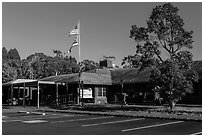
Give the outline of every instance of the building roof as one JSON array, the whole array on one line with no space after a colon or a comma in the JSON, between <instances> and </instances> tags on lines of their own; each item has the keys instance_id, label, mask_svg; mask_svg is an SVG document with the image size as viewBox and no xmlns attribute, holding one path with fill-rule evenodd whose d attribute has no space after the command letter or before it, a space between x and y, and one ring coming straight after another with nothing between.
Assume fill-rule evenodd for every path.
<instances>
[{"instance_id":1,"label":"building roof","mask_svg":"<svg viewBox=\"0 0 204 137\"><path fill-rule=\"evenodd\" d=\"M84 72L82 72L80 81L81 80L85 84L105 85L119 84L121 83L121 79L123 79L123 83L129 83L144 82L148 82L149 80L150 74L150 70L152 69L148 69L139 73L138 74L138 69L99 69L95 69L90 71ZM64 75L52 76L45 78L44 78L40 80L51 81L67 83L77 83L79 79L79 77L78 73L73 73L75 74L68 74Z\"/></svg>"},{"instance_id":2,"label":"building roof","mask_svg":"<svg viewBox=\"0 0 204 137\"><path fill-rule=\"evenodd\" d=\"M17 80L10 81L6 83L3 83L2 86L4 86L17 85L17 86L20 85L21 85L21 86L25 84L27 86L35 86L38 84L36 83L45 84L55 84L55 82L51 81L44 81L40 80L26 79L15 79Z\"/></svg>"},{"instance_id":3,"label":"building roof","mask_svg":"<svg viewBox=\"0 0 204 137\"><path fill-rule=\"evenodd\" d=\"M138 69L132 68L128 68L130 69L117 69L111 70L112 83L114 84L118 84L122 82L121 81L122 79L123 83L139 83L148 82L150 78L150 71L153 69L149 68L143 71L139 72L138 73Z\"/></svg>"},{"instance_id":4,"label":"building roof","mask_svg":"<svg viewBox=\"0 0 204 137\"><path fill-rule=\"evenodd\" d=\"M102 69L103 70L98 69L96 70L94 70L86 72L82 72L81 77L81 79L79 80L83 81L84 84L88 84L103 85L110 85L112 84L111 79L111 77L110 70L106 70ZM70 83L78 83L79 79L79 77L78 73L73 73L75 74L68 74L62 75L52 76L45 78L44 78L40 80L51 81L57 82Z\"/></svg>"},{"instance_id":5,"label":"building roof","mask_svg":"<svg viewBox=\"0 0 204 137\"><path fill-rule=\"evenodd\" d=\"M150 78L150 73L152 69L153 68L149 68L144 70L140 72L137 71L139 70L135 68L121 69L123 68L112 69L105 68L101 69L96 69L84 72L82 72L81 77L81 81L85 84L106 85L121 84L121 80L123 80L123 83L130 83L128 84L135 83L140 83L149 82ZM79 79L79 77L78 73L73 73L75 74L68 74L55 76L51 76L46 78L41 79L41 80L58 82L69 83L78 83ZM199 76L199 79L202 79L202 62L200 61L196 61L194 64L194 65L193 69L198 72Z\"/></svg>"},{"instance_id":6,"label":"building roof","mask_svg":"<svg viewBox=\"0 0 204 137\"><path fill-rule=\"evenodd\" d=\"M112 85L111 74L110 75L110 70L109 70L104 73L102 69L102 71L98 70L98 71L95 72L97 73L84 72L82 73L81 80L82 80L84 84L88 84L103 85Z\"/></svg>"},{"instance_id":7,"label":"building roof","mask_svg":"<svg viewBox=\"0 0 204 137\"><path fill-rule=\"evenodd\" d=\"M134 68L124 69L120 68L114 69L110 69L104 68L102 69L96 69L84 72L82 72L80 81L81 80L85 84L104 85L110 85L117 84L121 84L121 79L123 82L124 83L130 83L128 84L135 83L140 83L149 82L150 78L150 73L152 69L150 68L144 70L140 72L137 71L139 70ZM27 85L31 84L36 85L37 82L42 84L46 84L65 83L73 83L78 84L79 78L79 77L78 73L74 73L72 74L68 74L53 76L47 77L39 80L23 79L19 79L2 84L4 86L15 84L13 85L21 85L24 83L28 84ZM199 76L199 79L202 79L202 61L196 61L195 63L194 61L194 65L193 69L198 72Z\"/></svg>"},{"instance_id":8,"label":"building roof","mask_svg":"<svg viewBox=\"0 0 204 137\"><path fill-rule=\"evenodd\" d=\"M7 86L8 84L8 86L13 84L17 85L25 83L32 83L37 81L38 80L26 79L15 79L17 80L10 81L6 83L3 83L2 86Z\"/></svg>"}]
</instances>

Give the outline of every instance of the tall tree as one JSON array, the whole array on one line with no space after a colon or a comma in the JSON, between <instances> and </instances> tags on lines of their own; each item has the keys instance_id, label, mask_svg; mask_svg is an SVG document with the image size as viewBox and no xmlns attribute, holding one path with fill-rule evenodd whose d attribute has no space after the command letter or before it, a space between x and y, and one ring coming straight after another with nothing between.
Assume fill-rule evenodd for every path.
<instances>
[{"instance_id":1,"label":"tall tree","mask_svg":"<svg viewBox=\"0 0 204 137\"><path fill-rule=\"evenodd\" d=\"M20 57L20 56L16 48L12 49L10 49L8 53L8 58L10 59L17 60L21 60Z\"/></svg>"},{"instance_id":2,"label":"tall tree","mask_svg":"<svg viewBox=\"0 0 204 137\"><path fill-rule=\"evenodd\" d=\"M187 93L192 93L193 89L193 82L197 80L197 76L196 72L192 70L192 54L185 49L193 49L193 42L192 37L193 31L188 31L184 29L184 22L182 18L178 14L179 9L170 3L164 3L166 4L156 6L153 10L147 22L147 27L140 27L133 25L130 31L130 38L135 40L136 44L136 54L132 56L124 57L122 65L126 66L140 68L138 69L142 70L148 67L153 67L154 69L151 74L151 83L152 81L154 91L160 93L161 97L169 104L171 108L175 105L175 103L183 97ZM169 56L163 56L167 54Z\"/></svg>"},{"instance_id":3,"label":"tall tree","mask_svg":"<svg viewBox=\"0 0 204 137\"><path fill-rule=\"evenodd\" d=\"M17 79L18 74L16 69L13 67L9 66L9 64L7 63L3 63L2 66L2 83L7 83L5 82L11 81Z\"/></svg>"},{"instance_id":4,"label":"tall tree","mask_svg":"<svg viewBox=\"0 0 204 137\"><path fill-rule=\"evenodd\" d=\"M2 49L2 60L3 62L7 60L8 58L8 53L6 48L4 46Z\"/></svg>"}]
</instances>

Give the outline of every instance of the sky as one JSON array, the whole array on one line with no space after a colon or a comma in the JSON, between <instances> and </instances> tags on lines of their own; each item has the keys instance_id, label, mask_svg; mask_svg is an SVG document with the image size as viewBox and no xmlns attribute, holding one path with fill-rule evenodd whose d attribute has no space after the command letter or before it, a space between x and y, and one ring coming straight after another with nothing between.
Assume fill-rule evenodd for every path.
<instances>
[{"instance_id":1,"label":"sky","mask_svg":"<svg viewBox=\"0 0 204 137\"><path fill-rule=\"evenodd\" d=\"M25 3L21 2L3 2L2 7L2 46L9 50L12 48L16 48L20 55L21 59L25 59L30 55L36 53L43 53L49 56L54 56L53 49L63 51L66 55L75 57L78 61L78 47L74 47L71 53L66 53L76 37L69 37L69 33L76 25L78 20L80 19L80 38L81 60L87 59L99 62L104 56L115 56L114 64L120 66L124 57L130 55L134 55L136 42L135 44L134 40L129 38L131 26L134 25L146 27L146 20L148 20L153 8L157 5L161 5L164 3L146 2L114 2L112 3L108 2L104 3L100 2L95 3L87 2L79 2L75 3L71 2L29 2ZM202 60L202 2L177 2L172 4L180 9L178 14L183 18L185 24L184 27L187 30L193 30L194 49L190 50L193 54L193 60Z\"/></svg>"}]
</instances>

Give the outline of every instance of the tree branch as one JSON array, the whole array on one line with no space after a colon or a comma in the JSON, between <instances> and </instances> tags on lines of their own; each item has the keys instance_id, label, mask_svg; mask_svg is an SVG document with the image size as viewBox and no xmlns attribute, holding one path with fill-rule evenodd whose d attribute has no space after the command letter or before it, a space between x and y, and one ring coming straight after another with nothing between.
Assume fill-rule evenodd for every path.
<instances>
[{"instance_id":1,"label":"tree branch","mask_svg":"<svg viewBox=\"0 0 204 137\"><path fill-rule=\"evenodd\" d=\"M163 48L169 52L170 54L171 52L170 51L166 46L165 40L163 45L163 43L162 43L160 38L158 36L159 41Z\"/></svg>"},{"instance_id":2,"label":"tree branch","mask_svg":"<svg viewBox=\"0 0 204 137\"><path fill-rule=\"evenodd\" d=\"M181 47L181 46L178 45L176 50L173 52L175 53L182 48Z\"/></svg>"},{"instance_id":3,"label":"tree branch","mask_svg":"<svg viewBox=\"0 0 204 137\"><path fill-rule=\"evenodd\" d=\"M161 62L163 63L163 59L161 57L156 51L154 48L155 53Z\"/></svg>"}]
</instances>

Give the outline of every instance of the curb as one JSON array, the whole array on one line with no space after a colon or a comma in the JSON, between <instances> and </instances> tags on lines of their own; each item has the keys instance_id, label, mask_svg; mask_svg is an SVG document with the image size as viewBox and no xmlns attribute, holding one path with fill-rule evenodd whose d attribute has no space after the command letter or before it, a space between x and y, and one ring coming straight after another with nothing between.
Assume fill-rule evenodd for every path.
<instances>
[{"instance_id":1,"label":"curb","mask_svg":"<svg viewBox=\"0 0 204 137\"><path fill-rule=\"evenodd\" d=\"M128 117L132 117L145 118L160 119L165 119L178 120L193 121L197 121L202 122L202 119L190 118L186 118L174 117L170 117L154 116L148 116L140 115L124 114L114 114L103 112L104 113L96 112L90 112L74 111L69 111L53 110L35 110L37 111L50 112L65 113L78 114L82 114L97 115L112 116Z\"/></svg>"}]
</instances>

